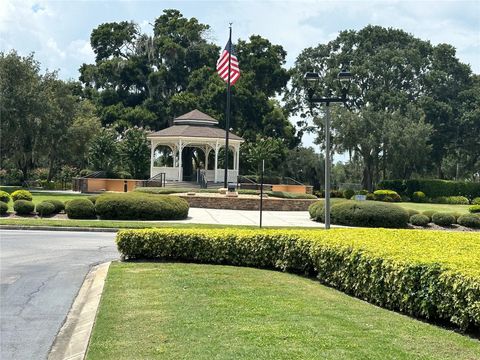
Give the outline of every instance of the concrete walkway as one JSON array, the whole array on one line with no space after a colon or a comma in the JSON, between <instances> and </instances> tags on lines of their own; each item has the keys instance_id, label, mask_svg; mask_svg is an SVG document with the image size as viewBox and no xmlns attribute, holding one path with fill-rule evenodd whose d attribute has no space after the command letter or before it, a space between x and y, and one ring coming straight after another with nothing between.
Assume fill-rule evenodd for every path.
<instances>
[{"instance_id":1,"label":"concrete walkway","mask_svg":"<svg viewBox=\"0 0 480 360\"><path fill-rule=\"evenodd\" d=\"M259 226L259 211L245 210L204 209L202 208L189 208L189 219L174 222L183 223L214 224L231 225L250 225ZM311 220L308 211L263 211L263 226L289 226L312 227L323 227L323 224L315 222Z\"/></svg>"}]
</instances>

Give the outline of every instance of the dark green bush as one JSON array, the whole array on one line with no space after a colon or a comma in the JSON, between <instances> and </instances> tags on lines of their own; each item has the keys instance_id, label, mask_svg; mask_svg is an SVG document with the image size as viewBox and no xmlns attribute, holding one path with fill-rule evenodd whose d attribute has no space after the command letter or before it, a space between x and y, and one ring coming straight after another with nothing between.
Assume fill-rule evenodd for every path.
<instances>
[{"instance_id":1,"label":"dark green bush","mask_svg":"<svg viewBox=\"0 0 480 360\"><path fill-rule=\"evenodd\" d=\"M472 200L471 204L472 202L472 205L480 205L480 197L476 197Z\"/></svg>"},{"instance_id":2,"label":"dark green bush","mask_svg":"<svg viewBox=\"0 0 480 360\"><path fill-rule=\"evenodd\" d=\"M343 191L343 197L346 199L350 199L355 195L355 191L351 189L347 189Z\"/></svg>"},{"instance_id":3,"label":"dark green bush","mask_svg":"<svg viewBox=\"0 0 480 360\"><path fill-rule=\"evenodd\" d=\"M86 199L75 199L69 200L66 204L65 211L68 217L72 219L92 219L96 218L95 209L94 205L90 200Z\"/></svg>"},{"instance_id":4,"label":"dark green bush","mask_svg":"<svg viewBox=\"0 0 480 360\"><path fill-rule=\"evenodd\" d=\"M96 201L100 195L90 195L92 196L88 196L87 199L90 200L95 206Z\"/></svg>"},{"instance_id":5,"label":"dark green bush","mask_svg":"<svg viewBox=\"0 0 480 360\"><path fill-rule=\"evenodd\" d=\"M446 204L463 205L467 205L469 204L469 200L465 197L461 196L450 196L446 197L440 197L434 198L430 201L433 203Z\"/></svg>"},{"instance_id":6,"label":"dark green bush","mask_svg":"<svg viewBox=\"0 0 480 360\"><path fill-rule=\"evenodd\" d=\"M309 194L296 193L279 191L268 191L267 194L268 195L272 197L282 198L289 199L314 199L318 198L315 195Z\"/></svg>"},{"instance_id":7,"label":"dark green bush","mask_svg":"<svg viewBox=\"0 0 480 360\"><path fill-rule=\"evenodd\" d=\"M369 193L368 190L358 190L360 191L356 191L355 194L356 195L367 195Z\"/></svg>"},{"instance_id":8,"label":"dark green bush","mask_svg":"<svg viewBox=\"0 0 480 360\"><path fill-rule=\"evenodd\" d=\"M36 212L37 212L39 216L43 217L51 215L55 212L55 205L50 202L44 201L42 202L37 204L36 207Z\"/></svg>"},{"instance_id":9,"label":"dark green bush","mask_svg":"<svg viewBox=\"0 0 480 360\"><path fill-rule=\"evenodd\" d=\"M471 206L470 206L468 210L469 210L470 213L480 213L480 205L473 205Z\"/></svg>"},{"instance_id":10,"label":"dark green bush","mask_svg":"<svg viewBox=\"0 0 480 360\"><path fill-rule=\"evenodd\" d=\"M4 191L0 191L0 202L7 203L7 204L9 203L11 198L9 193L8 193Z\"/></svg>"},{"instance_id":11,"label":"dark green bush","mask_svg":"<svg viewBox=\"0 0 480 360\"><path fill-rule=\"evenodd\" d=\"M15 190L11 195L11 197L14 202L18 200L23 200L32 201L32 195L29 191L25 190Z\"/></svg>"},{"instance_id":12,"label":"dark green bush","mask_svg":"<svg viewBox=\"0 0 480 360\"><path fill-rule=\"evenodd\" d=\"M372 193L367 193L366 198L366 199L371 201L375 200L375 195Z\"/></svg>"},{"instance_id":13,"label":"dark green bush","mask_svg":"<svg viewBox=\"0 0 480 360\"><path fill-rule=\"evenodd\" d=\"M401 201L401 197L395 191L387 190L377 190L373 192L374 196L374 200L378 201L391 202L399 202Z\"/></svg>"},{"instance_id":14,"label":"dark green bush","mask_svg":"<svg viewBox=\"0 0 480 360\"><path fill-rule=\"evenodd\" d=\"M464 329L477 329L480 325L480 319L478 311L478 300L480 296L480 282L476 262L479 244L471 234L421 231L374 229L333 229L327 232L322 231L211 229L146 229L142 230L123 230L118 232L116 241L119 251L125 259L147 259L233 265L273 269L314 276L325 284L379 306L436 321L449 321ZM450 249L451 257L445 255L439 243ZM469 254L463 244L468 244L473 254Z\"/></svg>"},{"instance_id":15,"label":"dark green bush","mask_svg":"<svg viewBox=\"0 0 480 360\"><path fill-rule=\"evenodd\" d=\"M432 221L432 216L437 213L437 211L431 210L425 210L427 211L423 211L422 214L428 217L429 217L430 221Z\"/></svg>"},{"instance_id":16,"label":"dark green bush","mask_svg":"<svg viewBox=\"0 0 480 360\"><path fill-rule=\"evenodd\" d=\"M426 226L427 226L430 221L430 219L428 216L421 214L415 214L410 217L410 222L412 225L425 227Z\"/></svg>"},{"instance_id":17,"label":"dark green bush","mask_svg":"<svg viewBox=\"0 0 480 360\"><path fill-rule=\"evenodd\" d=\"M8 205L6 203L2 202L0 202L0 215L2 216L6 214L7 214L8 210Z\"/></svg>"},{"instance_id":18,"label":"dark green bush","mask_svg":"<svg viewBox=\"0 0 480 360\"><path fill-rule=\"evenodd\" d=\"M460 225L471 228L480 228L480 219L478 216L471 214L467 214L460 216L457 221L459 225Z\"/></svg>"},{"instance_id":19,"label":"dark green bush","mask_svg":"<svg viewBox=\"0 0 480 360\"><path fill-rule=\"evenodd\" d=\"M453 225L456 221L455 217L452 214L448 213L434 213L432 217L432 222L440 226L443 226L447 227Z\"/></svg>"},{"instance_id":20,"label":"dark green bush","mask_svg":"<svg viewBox=\"0 0 480 360\"><path fill-rule=\"evenodd\" d=\"M423 203L427 202L427 198L425 194L421 191L417 191L413 193L411 197L411 201L417 203Z\"/></svg>"},{"instance_id":21,"label":"dark green bush","mask_svg":"<svg viewBox=\"0 0 480 360\"><path fill-rule=\"evenodd\" d=\"M370 227L401 228L406 227L409 219L408 212L404 209L396 205L392 204L375 203L363 201L350 201L333 205L331 209L331 220L332 224L335 224L351 226Z\"/></svg>"},{"instance_id":22,"label":"dark green bush","mask_svg":"<svg viewBox=\"0 0 480 360\"><path fill-rule=\"evenodd\" d=\"M99 197L96 202L95 207L97 214L103 219L141 220L162 220L185 219L188 215L189 206L187 201L179 197L167 195L149 195L138 193L124 193L122 194L106 194Z\"/></svg>"},{"instance_id":23,"label":"dark green bush","mask_svg":"<svg viewBox=\"0 0 480 360\"><path fill-rule=\"evenodd\" d=\"M54 206L54 213L58 214L59 213L65 210L65 205L62 201L55 199L49 199L44 201L50 203Z\"/></svg>"},{"instance_id":24,"label":"dark green bush","mask_svg":"<svg viewBox=\"0 0 480 360\"><path fill-rule=\"evenodd\" d=\"M412 209L407 209L407 211L409 215L409 217L413 216L414 215L419 214L419 211Z\"/></svg>"},{"instance_id":25,"label":"dark green bush","mask_svg":"<svg viewBox=\"0 0 480 360\"><path fill-rule=\"evenodd\" d=\"M19 215L27 215L33 213L33 212L35 208L33 202L26 200L16 200L13 205L15 213Z\"/></svg>"},{"instance_id":26,"label":"dark green bush","mask_svg":"<svg viewBox=\"0 0 480 360\"><path fill-rule=\"evenodd\" d=\"M442 180L434 180L428 179L422 180L415 179L411 180L388 180L382 181L378 184L379 189L388 189L396 191L400 194L410 195L417 191L422 191L428 198L456 196L463 196L472 199L476 197L480 197L480 183L468 182L462 182Z\"/></svg>"}]
</instances>

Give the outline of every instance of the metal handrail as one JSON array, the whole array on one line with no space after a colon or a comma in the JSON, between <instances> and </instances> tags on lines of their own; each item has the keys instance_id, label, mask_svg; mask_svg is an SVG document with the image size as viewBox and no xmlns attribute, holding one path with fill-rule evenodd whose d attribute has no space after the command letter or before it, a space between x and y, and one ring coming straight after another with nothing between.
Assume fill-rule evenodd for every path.
<instances>
[{"instance_id":1,"label":"metal handrail","mask_svg":"<svg viewBox=\"0 0 480 360\"><path fill-rule=\"evenodd\" d=\"M294 184L299 185L304 185L304 184L290 177L284 177L284 179L286 179L291 180Z\"/></svg>"}]
</instances>

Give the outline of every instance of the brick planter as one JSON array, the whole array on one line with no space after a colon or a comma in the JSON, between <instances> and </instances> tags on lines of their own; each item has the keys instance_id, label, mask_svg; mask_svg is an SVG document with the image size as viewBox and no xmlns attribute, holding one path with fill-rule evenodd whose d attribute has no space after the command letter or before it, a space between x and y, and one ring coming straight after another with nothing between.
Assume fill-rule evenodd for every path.
<instances>
[{"instance_id":1,"label":"brick planter","mask_svg":"<svg viewBox=\"0 0 480 360\"><path fill-rule=\"evenodd\" d=\"M223 196L202 196L196 195L194 196L180 195L174 194L188 201L190 207L197 208L225 209L240 210L259 210L260 205L260 201L259 197L239 197L235 198ZM272 211L306 211L310 205L319 200L313 199L291 199L271 198L263 198L263 210Z\"/></svg>"}]
</instances>

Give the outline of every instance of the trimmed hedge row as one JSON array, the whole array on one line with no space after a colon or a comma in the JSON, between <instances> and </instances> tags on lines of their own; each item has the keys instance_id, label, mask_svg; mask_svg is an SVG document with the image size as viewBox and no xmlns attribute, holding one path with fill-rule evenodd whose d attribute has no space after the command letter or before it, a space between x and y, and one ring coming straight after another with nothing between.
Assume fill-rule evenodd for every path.
<instances>
[{"instance_id":1,"label":"trimmed hedge row","mask_svg":"<svg viewBox=\"0 0 480 360\"><path fill-rule=\"evenodd\" d=\"M351 226L368 227L403 228L407 226L409 219L409 215L408 211L396 205L387 203L378 202L356 201L339 201L332 204L330 214L332 224ZM320 222L324 222L324 202L320 201L313 204L309 207L309 212L312 219Z\"/></svg>"},{"instance_id":2,"label":"trimmed hedge row","mask_svg":"<svg viewBox=\"0 0 480 360\"><path fill-rule=\"evenodd\" d=\"M429 179L425 180L416 179L412 180L383 180L378 185L378 189L384 189L393 190L400 194L410 196L415 192L421 191L429 198L456 196L463 196L472 199L480 196L480 183L451 181L443 180Z\"/></svg>"},{"instance_id":3,"label":"trimmed hedge row","mask_svg":"<svg viewBox=\"0 0 480 360\"><path fill-rule=\"evenodd\" d=\"M189 206L187 201L181 198L174 196L150 195L138 193L125 193L121 194L108 194L98 197L95 203L95 210L101 219L122 220L168 220L185 219L188 215ZM87 200L91 205L91 200Z\"/></svg>"},{"instance_id":4,"label":"trimmed hedge row","mask_svg":"<svg viewBox=\"0 0 480 360\"><path fill-rule=\"evenodd\" d=\"M403 312L407 314L436 321L447 321L463 330L480 330L480 244L477 233L449 233L451 232L374 229L334 229L329 231L287 230L191 229L151 229L147 230L125 230L118 232L116 241L118 249L125 259L149 259L235 265L274 269L315 276L323 283L382 307Z\"/></svg>"}]
</instances>

